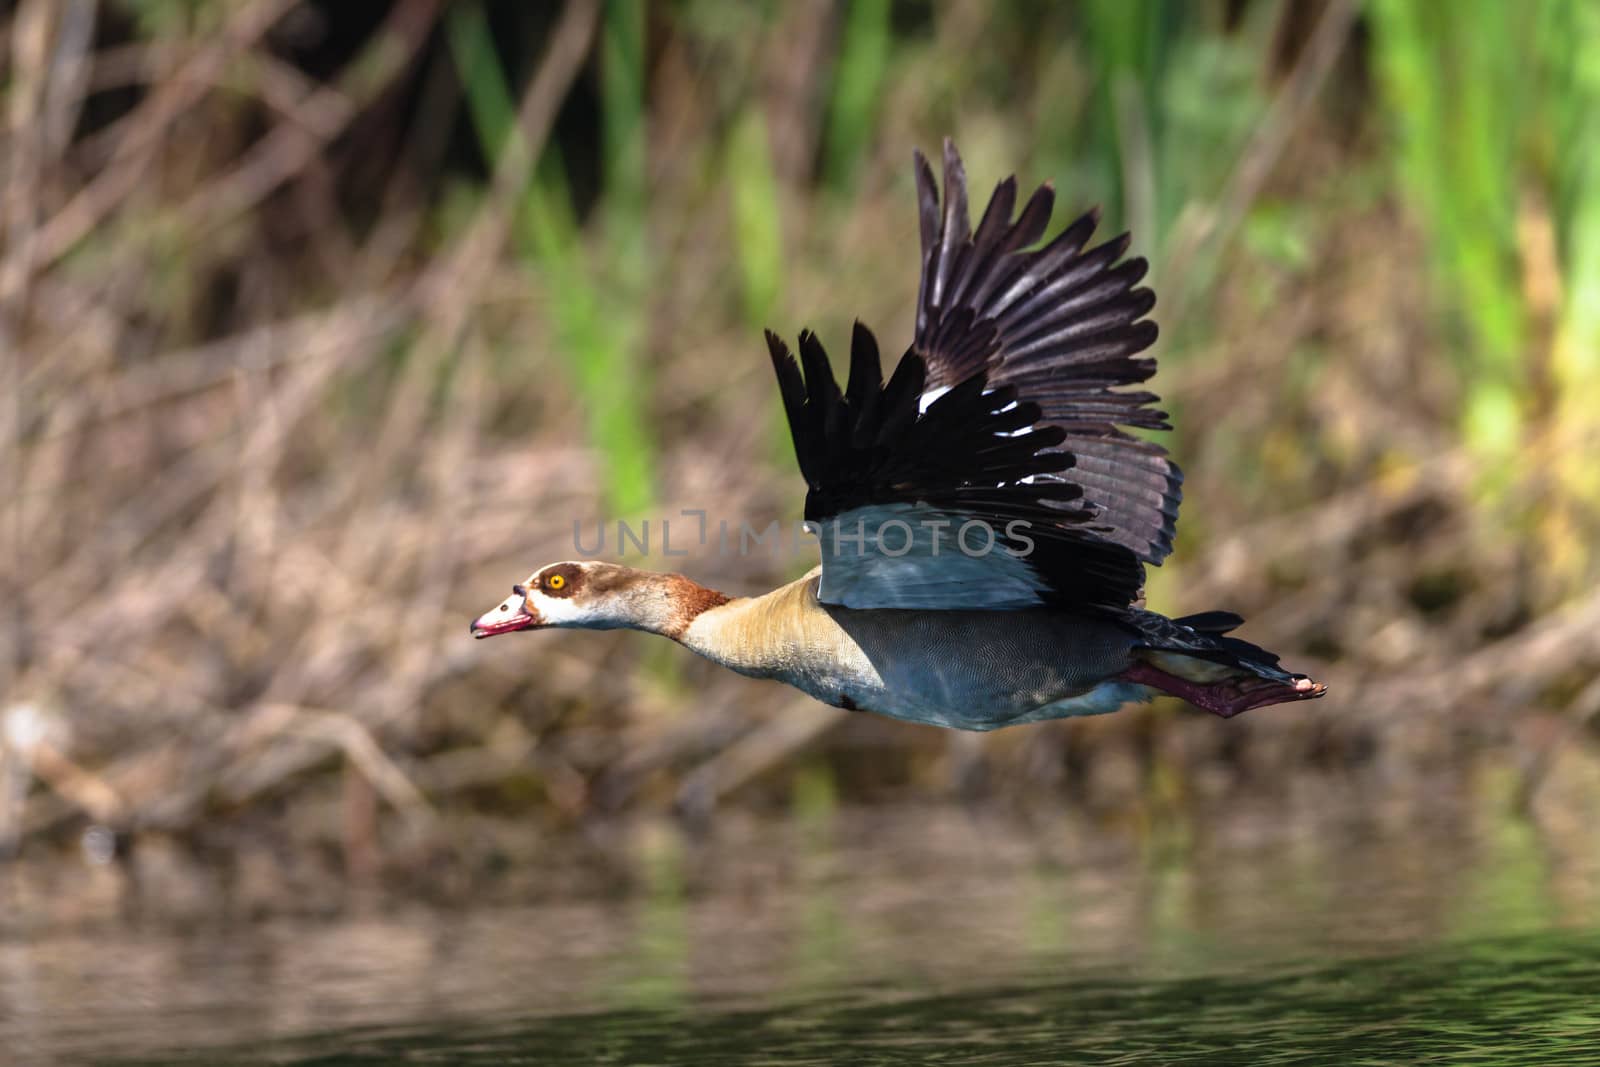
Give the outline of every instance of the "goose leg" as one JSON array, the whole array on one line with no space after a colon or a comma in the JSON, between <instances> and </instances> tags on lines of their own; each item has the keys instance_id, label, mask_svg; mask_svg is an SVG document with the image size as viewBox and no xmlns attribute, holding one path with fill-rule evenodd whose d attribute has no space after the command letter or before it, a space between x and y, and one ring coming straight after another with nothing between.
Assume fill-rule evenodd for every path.
<instances>
[{"instance_id":1,"label":"goose leg","mask_svg":"<svg viewBox=\"0 0 1600 1067\"><path fill-rule=\"evenodd\" d=\"M1119 675L1119 679L1151 687L1179 697L1200 708L1224 718L1229 718L1254 708L1281 702L1312 698L1321 695L1326 687L1302 676L1288 683L1247 675L1211 683L1200 683L1187 680L1143 662L1136 662Z\"/></svg>"}]
</instances>

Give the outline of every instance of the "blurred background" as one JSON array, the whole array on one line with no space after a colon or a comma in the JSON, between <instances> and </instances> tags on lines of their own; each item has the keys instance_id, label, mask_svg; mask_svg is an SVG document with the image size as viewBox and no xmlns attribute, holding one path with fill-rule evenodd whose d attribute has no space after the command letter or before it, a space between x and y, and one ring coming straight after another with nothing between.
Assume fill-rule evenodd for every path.
<instances>
[{"instance_id":1,"label":"blurred background","mask_svg":"<svg viewBox=\"0 0 1600 1067\"><path fill-rule=\"evenodd\" d=\"M265 910L344 900L350 884L460 897L495 885L537 894L580 868L629 885L641 868L606 859L634 825L667 826L666 837L960 801L1021 825L1072 826L1128 852L1220 831L1238 806L1261 805L1260 826L1290 834L1328 809L1452 797L1446 822L1488 809L1562 855L1589 852L1600 783L1600 594L1594 585L1600 510L1600 5L1259 0L861 3L23 0L0 7L0 355L0 545L0 845L34 914L68 913L85 869L190 871L197 909L227 889ZM622 556L746 595L799 575L812 561L779 555L661 557L658 521L692 507L735 523L798 520L803 495L759 330L814 328L838 352L858 316L895 352L909 336L918 269L911 149L934 153L948 134L963 151L977 201L1005 175L1057 187L1057 229L1092 204L1151 261L1169 446L1189 474L1177 553L1148 579L1150 607L1241 611L1246 635L1332 686L1327 699L1220 721L1169 700L1107 716L970 736L834 711L779 686L741 679L637 633L554 633L473 643L464 625L536 566L573 556L573 521L653 520L655 557Z\"/></svg>"},{"instance_id":2,"label":"blurred background","mask_svg":"<svg viewBox=\"0 0 1600 1067\"><path fill-rule=\"evenodd\" d=\"M1080 3L397 0L18 0L0 8L0 1043L11 1050L159 1046L162 1015L182 1008L189 1033L236 1038L447 1012L626 1009L663 1025L636 1052L697 1033L675 1011L712 994L834 989L875 975L898 991L1031 973L1087 975L1094 965L1202 978L1098 999L1073 1040L1135 1043L1185 1033L1227 1055L1257 1023L1340 1034L1405 988L1451 987L1442 1019L1525 1009L1495 978L1511 965L1534 989L1574 989L1573 931L1600 929L1600 558L1600 4L1322 0L1084 0ZM1148 578L1157 611L1239 610L1248 636L1331 686L1328 698L1221 721L1174 701L978 737L843 713L634 633L546 633L474 643L464 625L538 565L575 556L573 523L651 522L653 555L621 555L738 595L761 592L808 569L805 554L721 554L672 532L689 557L663 556L659 523L688 509L755 528L799 519L803 495L760 331L814 328L837 354L858 317L895 353L909 339L918 267L912 148L933 154L948 134L963 150L976 201L1004 176L1056 184L1059 228L1091 205L1151 263L1169 446L1189 475L1176 555ZM1002 1003L930 1001L927 1018L847 1018L755 1037L766 1055L804 1031L829 1048L866 1031L908 1037L961 1010L996 1034ZM1442 943L1470 953L1254 988L1205 975ZM1532 1016L1486 1020L1480 1033L1533 1041ZM1082 1010L1083 997L1040 993L1040 1019ZM1548 1017L1593 1030L1592 1000ZM1045 1027L1036 1056L1060 1054L1064 1029ZM1505 942L1513 932L1555 929L1567 940ZM587 1023L538 1038L582 1044Z\"/></svg>"}]
</instances>

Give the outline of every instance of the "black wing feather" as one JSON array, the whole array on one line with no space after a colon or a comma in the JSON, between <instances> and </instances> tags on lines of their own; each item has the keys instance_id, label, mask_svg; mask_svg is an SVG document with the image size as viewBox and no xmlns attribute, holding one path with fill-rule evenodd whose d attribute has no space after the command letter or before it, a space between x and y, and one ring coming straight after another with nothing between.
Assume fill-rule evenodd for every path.
<instances>
[{"instance_id":1,"label":"black wing feather","mask_svg":"<svg viewBox=\"0 0 1600 1067\"><path fill-rule=\"evenodd\" d=\"M922 260L914 343L884 383L876 340L860 322L855 325L847 383L841 392L819 339L802 332L798 360L774 334L766 334L803 476L808 484L806 519L822 522L860 508L911 505L960 520L982 518L999 534L1013 520L1023 521L1036 548L1026 561L1051 602L1122 610L1139 596L1145 563L1157 563L1169 553L1180 500L1181 473L1157 444L1132 436L1124 428L1167 429L1153 393L1125 389L1153 376L1155 360L1140 355L1156 340L1153 292L1137 287L1148 267L1142 258L1121 262L1130 242L1126 234L1089 248L1099 216L1089 211L1036 251L1054 207L1054 192L1048 184L1034 191L1013 220L1019 192L1015 177L1000 182L974 231L970 225L964 166L948 140L943 158L943 196L927 158L915 154ZM942 394L928 402L923 394L942 386Z\"/></svg>"},{"instance_id":2,"label":"black wing feather","mask_svg":"<svg viewBox=\"0 0 1600 1067\"><path fill-rule=\"evenodd\" d=\"M913 351L927 361L930 385L950 385L981 373L992 386L1014 385L1019 396L1039 404L1042 424L1063 427L1068 433L1060 447L1078 460L1063 477L1080 483L1093 510L1095 535L1126 547L1145 563L1158 563L1170 553L1181 496L1182 473L1160 447L1128 434L1123 428L1168 429L1165 414L1150 406L1157 400L1150 392L1118 389L1147 380L1155 372L1155 361L1137 356L1156 341L1157 326L1143 317L1154 307L1154 293L1136 286L1148 269L1139 257L1119 264L1130 243L1125 234L1088 249L1099 216L1091 210L1037 251L1024 251L1041 236L1054 200L1048 185L1035 192L1015 222L1004 228L1016 196L1013 178L1000 183L975 236L967 237L965 175L958 155L948 139L944 146L945 189L942 204L926 159L916 153L925 283L920 288Z\"/></svg>"},{"instance_id":3,"label":"black wing feather","mask_svg":"<svg viewBox=\"0 0 1600 1067\"><path fill-rule=\"evenodd\" d=\"M848 381L862 386L840 391L819 341L809 331L801 334L798 363L781 340L769 332L768 343L789 418L801 470L809 485L804 517L821 523L861 507L909 503L962 520L978 517L990 523L999 544L1022 549L1022 542L1006 534L1008 523L1019 521L1035 547L1025 560L1050 591L1048 601L1117 610L1137 597L1143 575L1137 559L1124 547L1095 538L1088 530L1095 511L1081 505L1082 486L1058 475L1072 467L1075 457L1059 448L1069 434L1064 427L1041 425L1038 404L1018 399L1015 387L990 388L981 373L955 385L919 412L923 381L921 357L905 355L887 386L873 392L864 387L878 376L878 348L869 330L856 325Z\"/></svg>"}]
</instances>

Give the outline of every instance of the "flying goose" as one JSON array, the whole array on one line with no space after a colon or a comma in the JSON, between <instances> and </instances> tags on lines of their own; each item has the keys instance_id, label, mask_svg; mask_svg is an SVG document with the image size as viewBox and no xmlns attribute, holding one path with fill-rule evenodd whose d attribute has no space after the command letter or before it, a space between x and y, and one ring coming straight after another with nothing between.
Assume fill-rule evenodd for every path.
<instances>
[{"instance_id":1,"label":"flying goose","mask_svg":"<svg viewBox=\"0 0 1600 1067\"><path fill-rule=\"evenodd\" d=\"M885 384L873 333L857 322L843 390L815 333L799 334L798 361L778 335L765 334L807 493L804 516L821 545L821 567L763 596L731 598L684 577L596 561L562 561L539 569L469 627L476 637L543 628L632 629L659 634L742 674L785 682L830 705L970 731L1107 711L1166 692L1225 718L1267 704L1321 697L1326 686L1280 668L1274 654L1228 634L1243 620L1222 610L1172 619L1139 607L1145 564L1157 565L1171 552L1183 476L1161 446L1119 428L1167 429L1153 393L1121 389L1153 376L1153 292L1136 286L1148 268L1143 258L1124 259L1128 235L1088 248L1098 212L1089 212L1036 251L1053 209L1053 188L1038 188L1016 216L1017 180L1001 181L975 230L970 228L964 166L950 141L944 144L943 203L927 158L915 152L922 252L914 339Z\"/></svg>"}]
</instances>

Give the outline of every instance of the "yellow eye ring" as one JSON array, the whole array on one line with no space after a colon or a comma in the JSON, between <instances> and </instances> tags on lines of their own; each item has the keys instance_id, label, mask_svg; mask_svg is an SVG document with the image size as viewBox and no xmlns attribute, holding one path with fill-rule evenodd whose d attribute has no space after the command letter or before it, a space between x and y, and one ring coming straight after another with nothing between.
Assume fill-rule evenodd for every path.
<instances>
[{"instance_id":1,"label":"yellow eye ring","mask_svg":"<svg viewBox=\"0 0 1600 1067\"><path fill-rule=\"evenodd\" d=\"M566 583L566 579L559 574L549 576L546 580L546 584L549 589L558 590L564 587Z\"/></svg>"}]
</instances>

